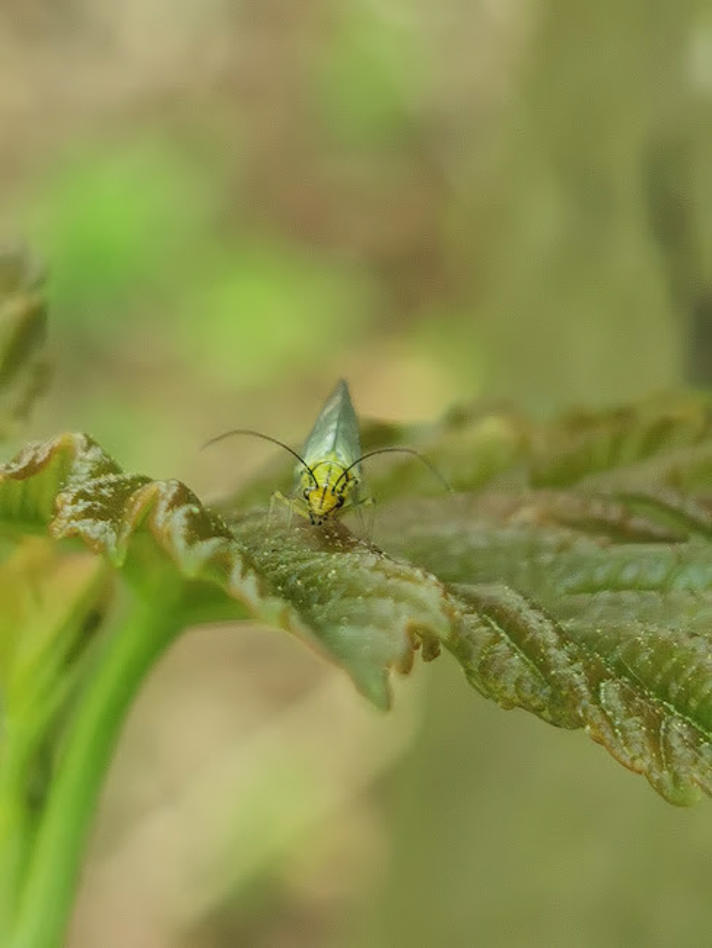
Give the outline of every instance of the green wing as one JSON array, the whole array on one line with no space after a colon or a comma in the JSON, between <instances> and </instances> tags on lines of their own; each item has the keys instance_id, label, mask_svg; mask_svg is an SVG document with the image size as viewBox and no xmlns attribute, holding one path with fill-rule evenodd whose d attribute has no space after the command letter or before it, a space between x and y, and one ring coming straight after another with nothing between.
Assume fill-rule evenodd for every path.
<instances>
[{"instance_id":1,"label":"green wing","mask_svg":"<svg viewBox=\"0 0 712 948\"><path fill-rule=\"evenodd\" d=\"M303 457L310 466L327 459L334 458L346 468L362 455L358 423L346 382L341 380L325 403L306 441L303 451ZM359 469L354 467L354 473L358 475Z\"/></svg>"}]
</instances>

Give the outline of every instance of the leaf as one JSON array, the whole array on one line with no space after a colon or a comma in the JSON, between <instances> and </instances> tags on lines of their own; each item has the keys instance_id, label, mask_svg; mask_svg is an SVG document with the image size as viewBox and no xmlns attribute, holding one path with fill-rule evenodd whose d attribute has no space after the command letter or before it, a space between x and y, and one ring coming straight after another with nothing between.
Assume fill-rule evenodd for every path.
<instances>
[{"instance_id":1,"label":"leaf","mask_svg":"<svg viewBox=\"0 0 712 948\"><path fill-rule=\"evenodd\" d=\"M377 507L375 545L356 538L341 522L321 529L269 519L264 508L249 508L274 482L249 487L229 518L203 506L184 484L124 474L89 437L68 434L43 445L31 445L0 474L0 520L6 527L46 529L61 543L76 538L107 557L158 604L170 585L181 591L186 621L247 614L297 633L349 672L359 688L381 707L387 707L389 670L408 671L417 646L431 659L442 643L461 664L471 685L506 708L520 707L559 727L582 728L625 766L642 774L669 801L683 805L712 790L712 487L710 411L706 396L651 401L617 411L534 424L507 410L462 410L434 425L411 429L409 443L418 445L460 489L460 494L422 495L437 490L419 463L390 457L372 472L372 482L387 501ZM398 437L397 429L374 425L365 429L364 439Z\"/></svg>"},{"instance_id":2,"label":"leaf","mask_svg":"<svg viewBox=\"0 0 712 948\"><path fill-rule=\"evenodd\" d=\"M29 444L15 461L0 469L0 516L6 525L36 526L43 523L57 540L79 538L96 552L102 552L159 600L164 593L169 570L174 582L184 583L186 605L198 601L205 616L214 617L216 601L234 605L220 616L249 614L300 635L348 671L359 688L379 707L389 706L388 671L393 668L406 672L421 641L425 641L428 656L437 651L433 643L445 634L448 624L446 599L439 583L419 568L395 562L337 524L330 530L316 530L302 525L266 524L266 514L244 517L231 527L217 514L203 507L192 492L178 481L152 482L141 476L121 474L116 464L86 435L64 435L44 444Z\"/></svg>"},{"instance_id":3,"label":"leaf","mask_svg":"<svg viewBox=\"0 0 712 948\"><path fill-rule=\"evenodd\" d=\"M25 255L18 251L0 251L0 438L7 437L27 415L35 399L45 389L48 379L48 366L43 354L46 325L46 314L44 298L41 291L41 280L37 270Z\"/></svg>"},{"instance_id":4,"label":"leaf","mask_svg":"<svg viewBox=\"0 0 712 948\"><path fill-rule=\"evenodd\" d=\"M676 507L659 498L646 517L635 505L580 491L555 492L543 490L512 496L493 494L452 498L448 510L440 499L391 507L379 525L379 538L386 550L411 559L439 576L462 609L463 626L453 628L445 644L461 663L471 684L504 707L522 707L561 727L582 727L628 768L645 774L653 787L672 803L694 802L701 790L712 793L712 549L708 523L682 518Z\"/></svg>"}]
</instances>

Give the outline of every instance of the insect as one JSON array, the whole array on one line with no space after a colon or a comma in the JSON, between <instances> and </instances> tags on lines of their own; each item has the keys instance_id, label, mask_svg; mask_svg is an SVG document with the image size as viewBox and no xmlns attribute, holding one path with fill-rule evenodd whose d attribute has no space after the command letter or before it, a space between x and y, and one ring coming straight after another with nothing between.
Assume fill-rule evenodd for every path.
<instances>
[{"instance_id":1,"label":"insect","mask_svg":"<svg viewBox=\"0 0 712 948\"><path fill-rule=\"evenodd\" d=\"M234 435L250 435L277 444L296 458L294 495L287 499L278 492L275 497L284 502L295 512L317 526L363 504L372 502L371 498L363 494L361 462L377 454L393 452L406 453L418 457L449 490L449 486L427 459L413 449L402 447L385 447L362 453L358 422L346 381L341 380L325 403L306 441L301 454L272 436L250 429L234 429L209 440L204 447Z\"/></svg>"}]
</instances>

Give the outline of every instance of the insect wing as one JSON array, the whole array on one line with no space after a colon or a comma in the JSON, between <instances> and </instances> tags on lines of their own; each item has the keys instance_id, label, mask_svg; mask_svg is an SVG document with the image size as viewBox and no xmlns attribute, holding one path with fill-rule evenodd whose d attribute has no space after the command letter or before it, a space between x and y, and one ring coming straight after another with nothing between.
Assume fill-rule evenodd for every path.
<instances>
[{"instance_id":1,"label":"insect wing","mask_svg":"<svg viewBox=\"0 0 712 948\"><path fill-rule=\"evenodd\" d=\"M358 423L346 382L341 380L324 405L305 443L303 455L308 465L313 466L333 456L345 469L361 456L361 450ZM354 472L359 473L355 467Z\"/></svg>"}]
</instances>

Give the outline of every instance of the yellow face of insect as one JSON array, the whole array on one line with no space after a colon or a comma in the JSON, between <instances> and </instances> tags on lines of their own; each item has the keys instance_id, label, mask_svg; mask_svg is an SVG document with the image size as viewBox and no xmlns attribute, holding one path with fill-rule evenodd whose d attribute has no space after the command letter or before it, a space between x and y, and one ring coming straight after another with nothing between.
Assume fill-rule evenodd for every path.
<instances>
[{"instance_id":1,"label":"yellow face of insect","mask_svg":"<svg viewBox=\"0 0 712 948\"><path fill-rule=\"evenodd\" d=\"M313 525L320 525L327 519L339 514L352 505L352 498L358 483L357 478L336 461L326 460L319 463L312 468L314 479L306 470L301 479L301 492L305 507L298 511L310 519Z\"/></svg>"}]
</instances>

